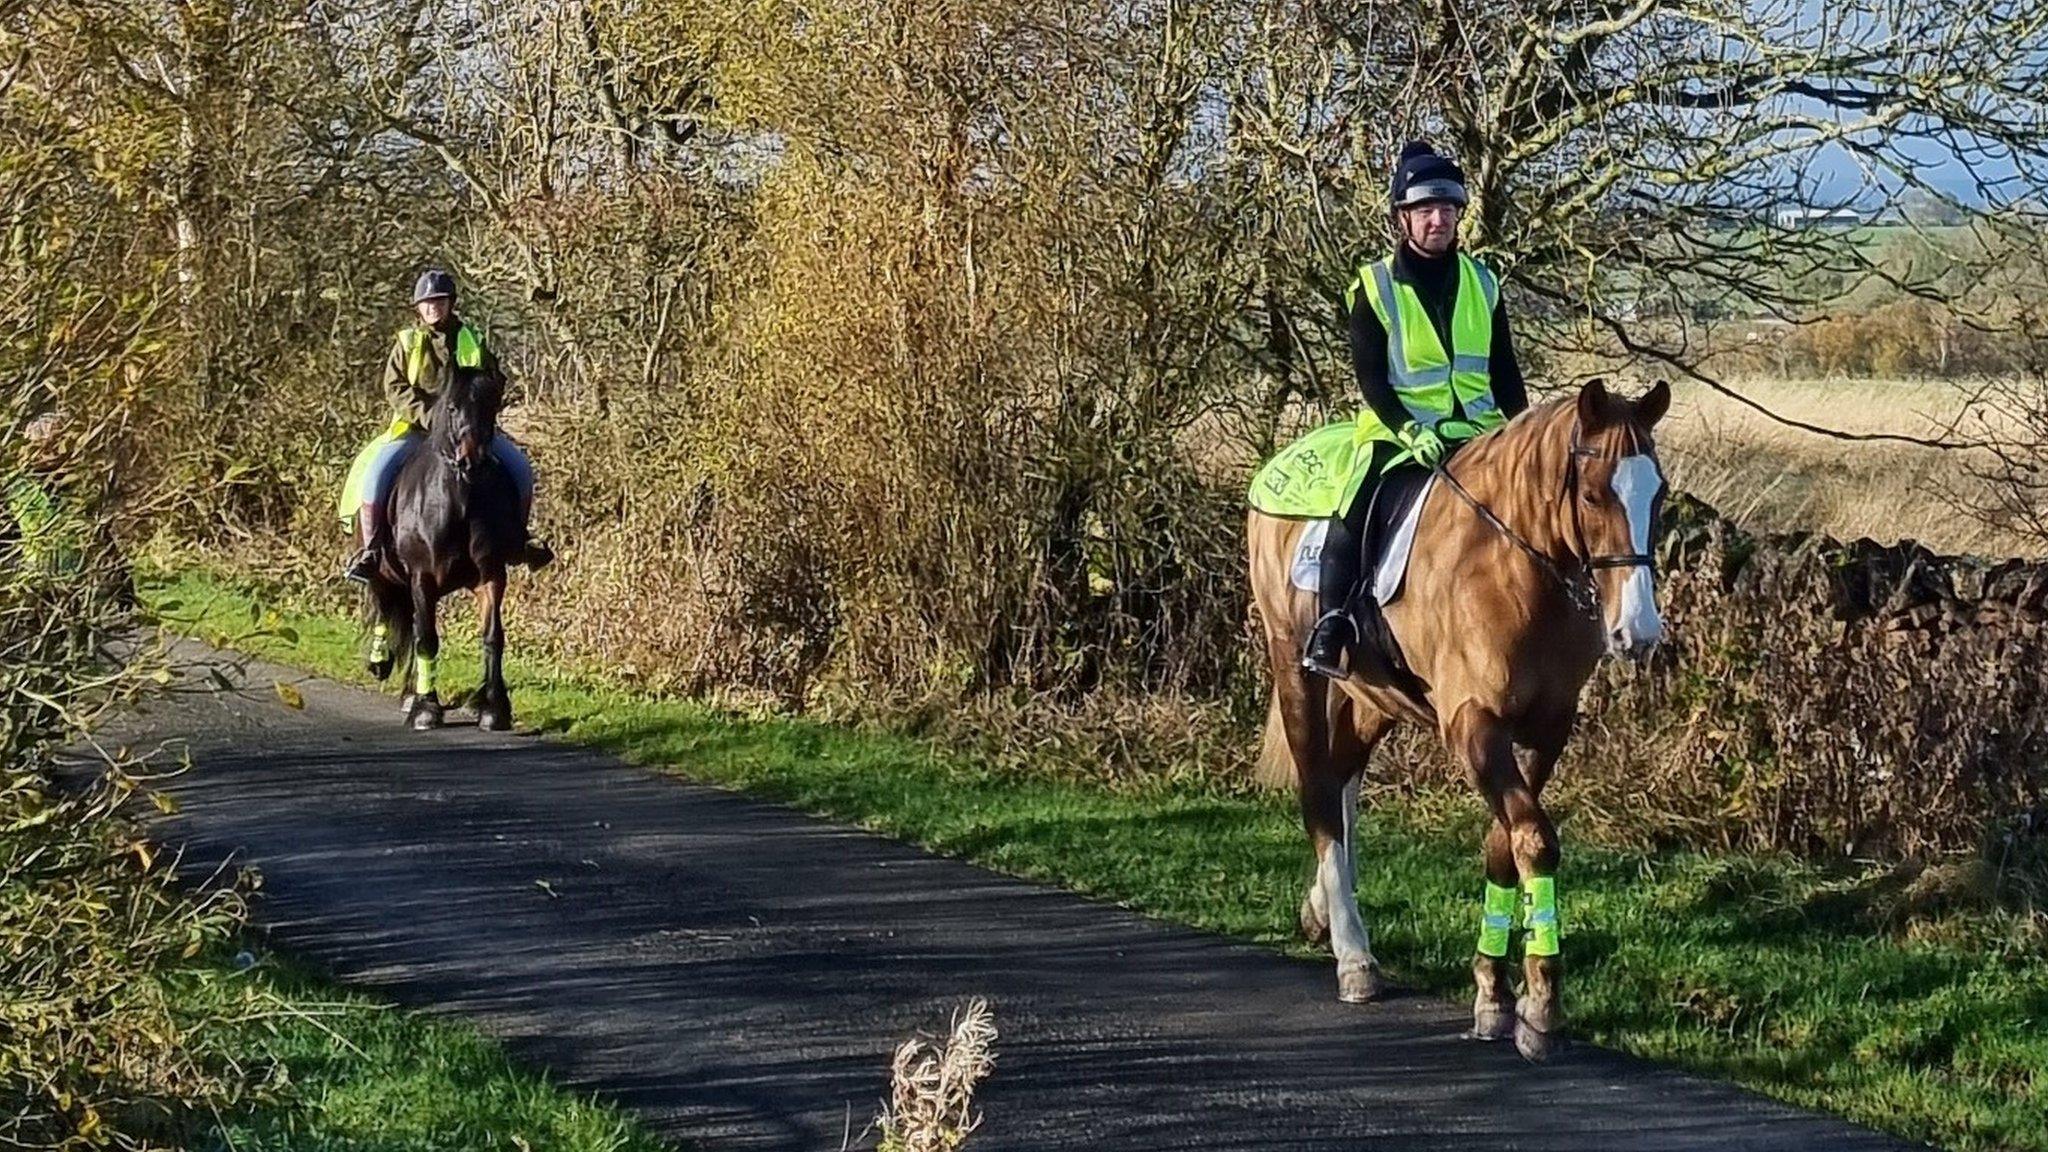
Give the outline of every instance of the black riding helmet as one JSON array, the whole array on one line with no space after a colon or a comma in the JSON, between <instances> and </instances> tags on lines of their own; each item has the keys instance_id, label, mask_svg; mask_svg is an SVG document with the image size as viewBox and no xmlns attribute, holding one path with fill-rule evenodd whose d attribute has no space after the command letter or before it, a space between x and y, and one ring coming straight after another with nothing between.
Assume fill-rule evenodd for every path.
<instances>
[{"instance_id":1,"label":"black riding helmet","mask_svg":"<svg viewBox=\"0 0 2048 1152\"><path fill-rule=\"evenodd\" d=\"M1395 210L1431 203L1446 202L1462 207L1468 203L1464 173L1452 160L1438 154L1426 141L1409 142L1401 151L1392 178L1390 203Z\"/></svg>"},{"instance_id":2,"label":"black riding helmet","mask_svg":"<svg viewBox=\"0 0 2048 1152\"><path fill-rule=\"evenodd\" d=\"M456 297L456 286L454 278L449 272L438 268L427 270L420 275L415 284L412 301L415 305L431 299L442 298L452 300Z\"/></svg>"}]
</instances>

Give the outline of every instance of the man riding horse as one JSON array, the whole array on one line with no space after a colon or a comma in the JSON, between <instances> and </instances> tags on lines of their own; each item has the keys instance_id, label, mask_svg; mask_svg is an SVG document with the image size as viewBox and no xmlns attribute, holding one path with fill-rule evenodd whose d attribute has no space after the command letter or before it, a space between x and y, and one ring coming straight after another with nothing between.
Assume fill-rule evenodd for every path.
<instances>
[{"instance_id":1,"label":"man riding horse","mask_svg":"<svg viewBox=\"0 0 2048 1152\"><path fill-rule=\"evenodd\" d=\"M1461 169L1421 141L1403 148L1392 177L1391 204L1398 239L1393 254L1361 267L1346 294L1353 364L1367 405L1355 421L1354 494L1330 523L1320 560L1319 617L1302 655L1303 667L1327 677L1343 680L1342 657L1363 631L1348 610L1359 575L1364 522L1377 478L1388 469L1412 462L1433 469L1455 445L1502 424L1527 408L1526 389L1514 352L1497 278L1488 268L1458 250L1457 228L1468 197Z\"/></svg>"},{"instance_id":2,"label":"man riding horse","mask_svg":"<svg viewBox=\"0 0 2048 1152\"><path fill-rule=\"evenodd\" d=\"M455 313L456 284L451 273L431 268L417 279L412 298L418 322L400 331L386 364L382 385L394 413L393 423L358 454L350 470L339 507L343 523L355 523L362 547L344 568L347 579L367 584L383 565L390 541L385 504L392 480L408 454L423 438L436 397L445 390L456 368L496 370L496 360L479 331L463 322ZM529 522L535 482L531 465L521 448L500 432L492 442L490 453L520 489L522 523ZM553 553L546 545L529 537L516 561L537 569L551 561Z\"/></svg>"}]
</instances>

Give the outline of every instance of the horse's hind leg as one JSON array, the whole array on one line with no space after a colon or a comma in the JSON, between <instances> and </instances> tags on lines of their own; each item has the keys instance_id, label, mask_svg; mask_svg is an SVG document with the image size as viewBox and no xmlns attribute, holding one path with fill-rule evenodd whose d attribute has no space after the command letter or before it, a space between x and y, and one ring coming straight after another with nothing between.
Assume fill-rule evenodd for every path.
<instances>
[{"instance_id":1,"label":"horse's hind leg","mask_svg":"<svg viewBox=\"0 0 2048 1152\"><path fill-rule=\"evenodd\" d=\"M1328 754L1328 731L1325 696L1326 684L1321 678L1308 676L1299 668L1296 643L1293 637L1282 632L1268 635L1269 667L1274 681L1272 711L1268 719L1267 740L1273 739L1275 724L1307 821L1309 782L1317 777ZM1314 856L1299 914L1301 933L1312 945L1327 942L1330 934L1329 903L1320 878L1321 845L1317 843L1312 822L1308 828Z\"/></svg>"},{"instance_id":2,"label":"horse's hind leg","mask_svg":"<svg viewBox=\"0 0 2048 1152\"><path fill-rule=\"evenodd\" d=\"M1378 998L1385 990L1385 981L1370 947L1369 934L1357 902L1358 798L1368 758L1389 729L1392 720L1332 689L1329 754L1325 765L1330 778L1339 781L1341 834L1333 852L1319 853L1318 881L1328 910L1332 948L1338 959L1340 1000L1362 1002Z\"/></svg>"},{"instance_id":3,"label":"horse's hind leg","mask_svg":"<svg viewBox=\"0 0 2048 1152\"><path fill-rule=\"evenodd\" d=\"M1340 697L1330 702L1315 701L1316 707L1329 709L1312 728L1328 733L1321 745L1296 746L1299 792L1303 821L1315 854L1316 870L1308 903L1326 915L1331 946L1337 962L1339 1000L1360 1004L1377 998L1385 989L1384 979L1370 947L1369 934L1357 905L1354 854L1356 791L1366 755L1386 729L1384 719L1365 726L1354 724L1349 702Z\"/></svg>"},{"instance_id":4,"label":"horse's hind leg","mask_svg":"<svg viewBox=\"0 0 2048 1152\"><path fill-rule=\"evenodd\" d=\"M505 575L501 572L485 580L478 590L478 602L481 619L481 645L484 659L483 682L476 699L475 707L479 728L490 731L509 730L512 726L512 715L508 689L504 681L502 663L504 636L502 621L502 605L506 584Z\"/></svg>"},{"instance_id":5,"label":"horse's hind leg","mask_svg":"<svg viewBox=\"0 0 2048 1152\"><path fill-rule=\"evenodd\" d=\"M412 589L415 627L413 700L408 712L408 722L413 729L422 731L439 727L443 719L443 708L436 690L436 664L439 648L437 609L438 594L428 577L416 577Z\"/></svg>"}]
</instances>

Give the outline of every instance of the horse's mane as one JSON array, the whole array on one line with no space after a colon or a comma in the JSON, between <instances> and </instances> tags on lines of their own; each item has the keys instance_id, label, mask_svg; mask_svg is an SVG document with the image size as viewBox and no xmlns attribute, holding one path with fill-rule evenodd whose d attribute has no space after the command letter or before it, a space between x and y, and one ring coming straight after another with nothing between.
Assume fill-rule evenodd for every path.
<instances>
[{"instance_id":1,"label":"horse's mane","mask_svg":"<svg viewBox=\"0 0 2048 1152\"><path fill-rule=\"evenodd\" d=\"M1504 425L1472 441L1452 458L1459 480L1465 481L1469 469L1474 480L1482 481L1505 468L1512 474L1542 483L1562 484L1568 467L1574 434L1580 431L1578 419L1579 394L1575 393L1534 405ZM1635 423L1630 404L1623 398L1604 391L1599 402L1613 426L1626 430L1633 451L1647 450L1653 445L1648 430Z\"/></svg>"},{"instance_id":2,"label":"horse's mane","mask_svg":"<svg viewBox=\"0 0 2048 1152\"><path fill-rule=\"evenodd\" d=\"M1531 406L1506 424L1475 439L1453 456L1449 467L1462 483L1483 485L1495 476L1518 475L1525 481L1546 481L1554 474L1560 486L1569 460L1570 439L1575 413L1575 397L1569 396Z\"/></svg>"},{"instance_id":3,"label":"horse's mane","mask_svg":"<svg viewBox=\"0 0 2048 1152\"><path fill-rule=\"evenodd\" d=\"M501 382L501 391L498 404L492 406L493 419L502 405L502 375L489 367L468 367L457 365L452 368L448 386L435 395L430 411L434 413L453 411L457 405L476 406L482 385L486 382L494 380ZM430 420L430 427L440 434L451 422L444 420Z\"/></svg>"}]
</instances>

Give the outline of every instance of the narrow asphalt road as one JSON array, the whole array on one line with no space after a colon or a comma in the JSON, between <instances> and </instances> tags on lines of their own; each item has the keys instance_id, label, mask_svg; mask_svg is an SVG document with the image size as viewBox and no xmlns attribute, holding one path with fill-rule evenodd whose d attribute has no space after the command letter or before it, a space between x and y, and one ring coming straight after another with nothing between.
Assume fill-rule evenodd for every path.
<instances>
[{"instance_id":1,"label":"narrow asphalt road","mask_svg":"<svg viewBox=\"0 0 2048 1152\"><path fill-rule=\"evenodd\" d=\"M195 767L169 786L182 805L158 832L186 845L188 873L231 858L264 873L258 916L278 944L356 986L466 1019L569 1085L604 1092L677 1141L708 1149L836 1149L875 1112L893 1045L977 995L991 1000L1002 1035L974 1149L1599 1149L1868 1149L1901 1147L1887 1137L1581 1044L1544 1068L1526 1066L1510 1046L1461 1042L1462 1009L1418 994L1359 1008L1336 1003L1330 970L992 873L714 788L692 785L560 743L456 728L424 735L402 730L392 698L251 664L244 693L180 693L127 723L122 739L187 746ZM281 706L273 680L299 685L304 710Z\"/></svg>"}]
</instances>

